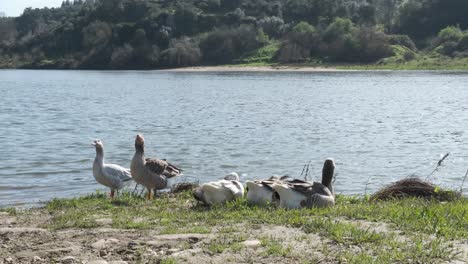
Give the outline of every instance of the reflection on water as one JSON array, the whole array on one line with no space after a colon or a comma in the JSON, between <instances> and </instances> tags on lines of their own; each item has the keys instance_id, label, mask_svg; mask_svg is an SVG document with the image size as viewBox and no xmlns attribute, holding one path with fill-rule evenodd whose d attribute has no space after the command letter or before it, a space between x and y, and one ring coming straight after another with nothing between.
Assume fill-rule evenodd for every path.
<instances>
[{"instance_id":1,"label":"reflection on water","mask_svg":"<svg viewBox=\"0 0 468 264\"><path fill-rule=\"evenodd\" d=\"M467 157L468 149L466 127L468 123L468 74L461 72L328 72L306 73L218 73L78 71L14 71L0 71L0 206L15 205L31 205L56 197L70 197L102 189L94 180L91 169L95 152L90 143L96 138L103 139L107 161L128 167L133 154L133 141L137 133L144 134L147 144L147 154L167 159L185 169L185 174L197 177L202 181L214 180L232 171L243 173L243 180L267 177L273 174L299 175L304 164L311 160L313 176L319 181L322 162L325 158L334 157L337 163L336 192L348 194L362 193L369 178L368 191L373 191L385 184L413 174L426 176L433 170L441 154L451 153L444 166L434 177L436 182L448 187L459 187L468 165Z\"/></svg>"}]
</instances>

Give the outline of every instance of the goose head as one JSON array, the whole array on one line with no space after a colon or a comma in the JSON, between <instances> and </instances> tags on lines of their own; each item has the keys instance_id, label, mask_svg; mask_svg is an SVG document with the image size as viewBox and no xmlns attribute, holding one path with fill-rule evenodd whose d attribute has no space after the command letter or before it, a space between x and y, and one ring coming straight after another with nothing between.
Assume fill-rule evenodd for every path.
<instances>
[{"instance_id":1,"label":"goose head","mask_svg":"<svg viewBox=\"0 0 468 264\"><path fill-rule=\"evenodd\" d=\"M295 190L294 189L292 185L290 185L282 183L273 183L272 187L279 197L279 206L284 208L291 209L302 208L305 204L307 199L305 195L300 193Z\"/></svg>"},{"instance_id":2,"label":"goose head","mask_svg":"<svg viewBox=\"0 0 468 264\"><path fill-rule=\"evenodd\" d=\"M240 180L238 179L240 179L238 174L236 172L232 172L228 174L224 177L225 180L238 181Z\"/></svg>"},{"instance_id":3,"label":"goose head","mask_svg":"<svg viewBox=\"0 0 468 264\"><path fill-rule=\"evenodd\" d=\"M136 137L135 142L135 147L136 151L138 151L143 152L144 150L144 139L142 135L138 134Z\"/></svg>"},{"instance_id":4,"label":"goose head","mask_svg":"<svg viewBox=\"0 0 468 264\"><path fill-rule=\"evenodd\" d=\"M247 200L249 204L254 205L260 205L262 206L274 203L274 192L272 188L269 188L260 182L254 181L248 181L246 182L247 188Z\"/></svg>"},{"instance_id":5,"label":"goose head","mask_svg":"<svg viewBox=\"0 0 468 264\"><path fill-rule=\"evenodd\" d=\"M332 181L334 176L335 164L333 159L326 159L322 170L322 184L327 187L330 191L332 193L334 193L332 185Z\"/></svg>"},{"instance_id":6,"label":"goose head","mask_svg":"<svg viewBox=\"0 0 468 264\"><path fill-rule=\"evenodd\" d=\"M103 152L103 144L101 140L97 139L93 141L92 145L95 146L96 151L99 152Z\"/></svg>"},{"instance_id":7,"label":"goose head","mask_svg":"<svg viewBox=\"0 0 468 264\"><path fill-rule=\"evenodd\" d=\"M204 192L201 186L199 186L193 190L192 194L194 198L198 201L203 203L203 204L207 205L207 204L206 200L204 196Z\"/></svg>"}]
</instances>

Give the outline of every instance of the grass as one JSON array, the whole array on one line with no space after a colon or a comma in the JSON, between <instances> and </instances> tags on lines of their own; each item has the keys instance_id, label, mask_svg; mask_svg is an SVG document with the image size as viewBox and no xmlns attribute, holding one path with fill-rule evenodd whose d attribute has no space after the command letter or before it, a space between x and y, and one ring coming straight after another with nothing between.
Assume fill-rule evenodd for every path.
<instances>
[{"instance_id":1,"label":"grass","mask_svg":"<svg viewBox=\"0 0 468 264\"><path fill-rule=\"evenodd\" d=\"M332 208L318 209L288 210L270 207L265 208L249 206L244 199L209 208L196 205L189 192L174 195L166 193L151 201L125 193L111 202L102 192L71 199L55 199L47 203L42 211L51 217L44 227L54 230L72 228L94 228L100 226L101 219L111 219L111 227L119 229L151 229L163 234L199 233L216 235L203 248L204 252L210 255L243 252L247 250L242 242L250 238L248 230L258 230L266 226L284 226L301 229L304 233L293 243L315 243L308 234L320 235L323 247L321 251L326 260L351 263L392 263L397 262L408 263L416 259L422 263L436 263L452 259L457 253L450 245L450 241L466 241L468 237L468 199L464 197L450 202L443 202L412 198L377 202L372 202L366 197L337 196L336 206ZM262 237L260 256L292 259L306 263L321 261L315 256L302 256L296 252L293 246L284 243L280 238ZM388 230L372 229L362 222L385 226ZM1 209L12 214L22 214L12 209ZM174 259L170 258L161 263L174 263ZM327 245L340 248L327 249Z\"/></svg>"},{"instance_id":2,"label":"grass","mask_svg":"<svg viewBox=\"0 0 468 264\"><path fill-rule=\"evenodd\" d=\"M312 231L322 230L333 222L330 218L358 219L379 222L391 223L403 231L413 231L436 235L448 239L468 238L468 199L465 197L452 202L441 202L410 198L401 200L378 202L370 202L365 198L341 196L337 196L337 204L334 208L322 209L291 210L254 207L250 207L245 200L239 200L210 209L200 206L193 206L191 197L189 193L183 193L174 197L170 195L163 195L153 201L148 201L142 198L124 194L114 201L110 201L104 194L97 193L88 196L70 199L55 199L46 204L45 209L54 216L48 227L53 229L76 228L89 228L97 226L96 220L101 217L108 217L112 219L112 227L124 229L148 229L161 228L163 233L209 233L212 227L219 226L224 226L221 232L227 233L237 231L229 224L236 224L242 222L252 225L258 224L287 225ZM350 226L342 226L340 230L328 230L329 235L350 232L354 232Z\"/></svg>"},{"instance_id":3,"label":"grass","mask_svg":"<svg viewBox=\"0 0 468 264\"><path fill-rule=\"evenodd\" d=\"M279 42L274 42L247 54L237 61L234 66L241 67L260 67L264 66L277 67L284 66L299 67L318 67L333 68L345 70L468 70L468 58L461 58L444 56L436 52L419 51L415 52L405 47L396 45L392 45L395 55L381 60L375 63L358 63L354 64L321 62L312 59L310 62L291 64L280 64L274 61L275 54L279 48Z\"/></svg>"}]
</instances>

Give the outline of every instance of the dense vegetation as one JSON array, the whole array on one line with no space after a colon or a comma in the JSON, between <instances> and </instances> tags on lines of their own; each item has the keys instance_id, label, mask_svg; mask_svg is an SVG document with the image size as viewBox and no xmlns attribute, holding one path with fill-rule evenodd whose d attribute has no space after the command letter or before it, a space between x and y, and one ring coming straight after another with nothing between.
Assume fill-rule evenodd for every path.
<instances>
[{"instance_id":1,"label":"dense vegetation","mask_svg":"<svg viewBox=\"0 0 468 264\"><path fill-rule=\"evenodd\" d=\"M389 63L402 63L414 60L422 53L447 58L468 58L468 34L463 30L468 29L468 17L463 13L468 7L468 1L462 0L230 0L66 0L60 8L26 9L21 16L14 18L0 17L0 67L9 68L120 69L142 69L239 63Z\"/></svg>"}]
</instances>

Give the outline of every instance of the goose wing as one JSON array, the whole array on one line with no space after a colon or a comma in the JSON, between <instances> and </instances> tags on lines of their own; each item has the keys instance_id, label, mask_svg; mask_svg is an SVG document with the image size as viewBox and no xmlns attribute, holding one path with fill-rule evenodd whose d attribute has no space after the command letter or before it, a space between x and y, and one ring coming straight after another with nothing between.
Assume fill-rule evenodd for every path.
<instances>
[{"instance_id":1,"label":"goose wing","mask_svg":"<svg viewBox=\"0 0 468 264\"><path fill-rule=\"evenodd\" d=\"M146 161L145 166L152 172L159 175L163 175L169 178L176 176L180 174L182 170L170 163L165 160L163 160L155 158L148 158L144 161Z\"/></svg>"},{"instance_id":2,"label":"goose wing","mask_svg":"<svg viewBox=\"0 0 468 264\"><path fill-rule=\"evenodd\" d=\"M228 190L236 197L242 197L244 193L244 189L241 183L237 181L234 181L224 180L220 182L223 187Z\"/></svg>"},{"instance_id":3,"label":"goose wing","mask_svg":"<svg viewBox=\"0 0 468 264\"><path fill-rule=\"evenodd\" d=\"M128 181L132 180L132 176L130 172L130 170L115 164L105 164L103 168L103 174L107 176L108 177L118 179L121 181Z\"/></svg>"}]
</instances>

